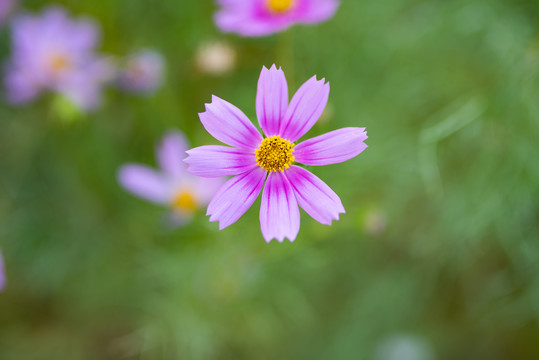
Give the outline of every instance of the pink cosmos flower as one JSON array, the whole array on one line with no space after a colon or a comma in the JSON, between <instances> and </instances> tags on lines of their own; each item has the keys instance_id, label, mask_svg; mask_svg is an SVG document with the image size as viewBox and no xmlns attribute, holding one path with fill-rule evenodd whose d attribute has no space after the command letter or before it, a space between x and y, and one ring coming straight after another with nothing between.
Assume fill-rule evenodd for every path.
<instances>
[{"instance_id":1,"label":"pink cosmos flower","mask_svg":"<svg viewBox=\"0 0 539 360\"><path fill-rule=\"evenodd\" d=\"M144 49L136 52L127 57L125 64L120 70L118 82L121 88L127 91L142 94L152 94L162 85L165 62L163 56L158 52L148 49Z\"/></svg>"},{"instance_id":2,"label":"pink cosmos flower","mask_svg":"<svg viewBox=\"0 0 539 360\"><path fill-rule=\"evenodd\" d=\"M95 54L95 49L99 42L100 34L98 26L92 21L85 19L71 19L62 8L56 7L47 8L42 14L36 16L22 15L15 17L12 23L12 55L6 66L5 82L8 100L16 104L23 103L33 100L43 91L48 90L58 93L72 101L76 105L82 109L89 110L99 105L102 85L111 78L112 73L111 68L107 60Z\"/></svg>"},{"instance_id":3,"label":"pink cosmos flower","mask_svg":"<svg viewBox=\"0 0 539 360\"><path fill-rule=\"evenodd\" d=\"M124 188L135 195L154 203L168 207L170 211L171 219L174 225L180 226L189 221L196 210L203 205L207 204L215 192L224 182L220 179L205 179L194 176L186 172L186 165L183 161L189 144L183 135L177 131L172 131L165 135L157 149L157 161L160 167L160 171L138 164L128 164L121 167L118 172L118 181Z\"/></svg>"},{"instance_id":4,"label":"pink cosmos flower","mask_svg":"<svg viewBox=\"0 0 539 360\"><path fill-rule=\"evenodd\" d=\"M279 32L284 30L295 24L312 24L325 21L334 15L339 5L338 0L218 0L218 4L222 7L215 16L215 21L218 27L224 32L229 33L236 33L243 36L263 36Z\"/></svg>"},{"instance_id":5,"label":"pink cosmos flower","mask_svg":"<svg viewBox=\"0 0 539 360\"><path fill-rule=\"evenodd\" d=\"M188 172L202 177L214 177L236 175L222 186L210 202L207 212L211 221L219 221L220 230L233 224L249 209L263 188L260 216L261 230L267 243L274 238L281 242L286 238L294 241L300 228L300 215L298 205L317 221L329 225L345 211L339 197L324 182L307 170L292 163L296 162L308 165L326 165L346 161L360 154L368 146L363 142L368 138L364 128L344 128L295 144L297 140L310 130L323 112L329 96L329 84L323 79L318 81L313 77L303 84L289 102L287 83L283 71L273 66L269 70L263 67L258 84L256 110L259 123L264 133L264 138L247 117L235 106L213 95L212 104L206 104L206 111L198 115L205 128L212 136L231 147L214 145L198 147L188 151L188 156L185 162L189 164Z\"/></svg>"}]
</instances>

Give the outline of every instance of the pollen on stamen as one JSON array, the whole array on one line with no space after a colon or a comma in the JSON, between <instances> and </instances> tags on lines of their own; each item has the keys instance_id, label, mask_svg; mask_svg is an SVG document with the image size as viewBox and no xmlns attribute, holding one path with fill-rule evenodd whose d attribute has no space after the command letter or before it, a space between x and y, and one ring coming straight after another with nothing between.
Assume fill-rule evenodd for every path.
<instances>
[{"instance_id":1,"label":"pollen on stamen","mask_svg":"<svg viewBox=\"0 0 539 360\"><path fill-rule=\"evenodd\" d=\"M295 144L286 139L281 138L279 135L274 135L263 140L255 152L257 163L260 167L270 172L283 171L289 168L296 158L293 156Z\"/></svg>"}]
</instances>

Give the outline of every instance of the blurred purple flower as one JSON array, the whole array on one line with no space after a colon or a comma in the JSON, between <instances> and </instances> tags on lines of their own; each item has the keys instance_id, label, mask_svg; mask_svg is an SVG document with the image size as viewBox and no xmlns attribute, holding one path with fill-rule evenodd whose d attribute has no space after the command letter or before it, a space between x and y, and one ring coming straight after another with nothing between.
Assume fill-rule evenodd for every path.
<instances>
[{"instance_id":1,"label":"blurred purple flower","mask_svg":"<svg viewBox=\"0 0 539 360\"><path fill-rule=\"evenodd\" d=\"M5 269L2 254L0 251L0 291L1 291L5 288L6 284Z\"/></svg>"},{"instance_id":2,"label":"blurred purple flower","mask_svg":"<svg viewBox=\"0 0 539 360\"><path fill-rule=\"evenodd\" d=\"M0 0L0 24L1 24L7 19L11 12L16 2L16 0Z\"/></svg>"},{"instance_id":3,"label":"blurred purple flower","mask_svg":"<svg viewBox=\"0 0 539 360\"><path fill-rule=\"evenodd\" d=\"M187 151L189 155L185 161L190 165L187 171L197 176L212 177L237 175L222 186L210 202L207 213L212 221L219 221L220 230L233 224L250 208L263 188L260 216L261 230L267 243L274 238L281 242L286 238L294 242L300 227L299 205L318 222L329 225L345 211L339 197L320 179L302 167L292 165L295 161L307 165L325 165L343 162L356 156L367 148L365 128L342 128L294 145L297 140L307 133L320 117L328 101L329 86L324 79L317 81L315 75L302 85L289 102L287 82L283 71L273 65L271 69L263 68L259 79L256 103L256 110L259 123L265 134L265 139L240 109L214 95L211 104L206 104L206 112L198 114L205 129L218 140L230 146L211 145L198 147Z\"/></svg>"},{"instance_id":4,"label":"blurred purple flower","mask_svg":"<svg viewBox=\"0 0 539 360\"><path fill-rule=\"evenodd\" d=\"M5 68L6 73L5 80L8 101L16 104L28 102L34 99L44 90L50 90L64 96L82 109L87 110L97 107L101 100L101 88L103 84L111 79L113 72L107 59L95 55L95 49L99 42L100 34L98 26L90 20L86 19L75 20L70 18L62 8L56 7L50 7L38 16L22 15L15 17L12 24L12 56Z\"/></svg>"},{"instance_id":5,"label":"blurred purple flower","mask_svg":"<svg viewBox=\"0 0 539 360\"><path fill-rule=\"evenodd\" d=\"M332 17L335 13L339 5L338 0L216 0L221 7L215 17L215 21L218 27L224 32L229 33L236 33L243 36L263 36L282 31L295 24L312 24L322 22Z\"/></svg>"},{"instance_id":6,"label":"blurred purple flower","mask_svg":"<svg viewBox=\"0 0 539 360\"><path fill-rule=\"evenodd\" d=\"M223 183L223 179L205 179L194 176L186 172L186 165L183 161L186 155L188 143L183 134L177 131L172 131L165 135L157 149L157 161L161 171L139 164L128 164L121 167L118 172L118 181L124 188L135 195L154 203L166 206L170 208L174 225L181 225L189 221L196 209L207 204L216 191Z\"/></svg>"},{"instance_id":7,"label":"blurred purple flower","mask_svg":"<svg viewBox=\"0 0 539 360\"><path fill-rule=\"evenodd\" d=\"M120 70L119 79L119 85L125 90L137 93L149 94L152 93L160 87L163 81L164 66L165 62L163 56L159 53L152 50L141 50L129 56L126 61L125 66Z\"/></svg>"}]
</instances>

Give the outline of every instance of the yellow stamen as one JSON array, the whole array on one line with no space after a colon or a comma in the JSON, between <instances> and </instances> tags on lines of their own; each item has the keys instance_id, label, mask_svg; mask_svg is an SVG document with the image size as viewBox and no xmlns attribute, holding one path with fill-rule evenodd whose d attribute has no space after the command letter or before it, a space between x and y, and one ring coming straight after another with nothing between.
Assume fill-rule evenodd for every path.
<instances>
[{"instance_id":1,"label":"yellow stamen","mask_svg":"<svg viewBox=\"0 0 539 360\"><path fill-rule=\"evenodd\" d=\"M192 192L184 190L185 191L180 191L173 201L172 205L175 209L186 212L191 212L197 209L197 203L195 198Z\"/></svg>"},{"instance_id":2,"label":"yellow stamen","mask_svg":"<svg viewBox=\"0 0 539 360\"><path fill-rule=\"evenodd\" d=\"M260 167L270 172L282 171L289 168L290 165L294 162L295 158L293 155L295 144L291 143L289 140L281 138L278 134L264 139L255 152L257 163Z\"/></svg>"},{"instance_id":3,"label":"yellow stamen","mask_svg":"<svg viewBox=\"0 0 539 360\"><path fill-rule=\"evenodd\" d=\"M268 6L270 10L276 13L282 13L287 12L291 8L293 4L293 0L268 0Z\"/></svg>"}]
</instances>

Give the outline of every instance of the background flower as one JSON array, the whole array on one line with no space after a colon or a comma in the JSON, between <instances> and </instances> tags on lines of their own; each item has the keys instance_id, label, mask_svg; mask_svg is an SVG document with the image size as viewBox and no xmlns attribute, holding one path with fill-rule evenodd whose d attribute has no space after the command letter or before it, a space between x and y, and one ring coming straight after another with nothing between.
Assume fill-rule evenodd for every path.
<instances>
[{"instance_id":1,"label":"background flower","mask_svg":"<svg viewBox=\"0 0 539 360\"><path fill-rule=\"evenodd\" d=\"M1 251L0 253L0 292L5 288L6 284L6 280L4 263Z\"/></svg>"},{"instance_id":2,"label":"background flower","mask_svg":"<svg viewBox=\"0 0 539 360\"><path fill-rule=\"evenodd\" d=\"M118 179L121 185L131 193L151 202L168 207L170 209L173 221L177 225L182 225L191 219L195 211L208 203L211 197L222 183L221 179L204 179L188 174L185 170L186 166L183 162L188 146L185 137L180 132L176 131L166 134L156 151L160 171L156 171L146 166L137 164L130 164L122 166L118 173Z\"/></svg>"},{"instance_id":3,"label":"background flower","mask_svg":"<svg viewBox=\"0 0 539 360\"><path fill-rule=\"evenodd\" d=\"M216 0L221 7L215 16L216 23L221 30L225 32L232 32L244 36L263 36L282 31L295 24L313 24L325 21L333 16L337 9L339 4L338 0Z\"/></svg>"},{"instance_id":4,"label":"background flower","mask_svg":"<svg viewBox=\"0 0 539 360\"><path fill-rule=\"evenodd\" d=\"M7 100L17 104L28 102L34 99L45 90L56 92L69 99L82 109L92 109L98 106L101 100L101 86L111 78L111 70L106 60L98 56L95 52L100 36L98 26L92 21L88 19L71 19L63 9L58 7L52 7L45 10L39 15L20 15L14 18L12 25L11 44L12 55L5 68L5 83Z\"/></svg>"},{"instance_id":5,"label":"background flower","mask_svg":"<svg viewBox=\"0 0 539 360\"><path fill-rule=\"evenodd\" d=\"M124 90L136 93L150 94L154 92L162 85L164 74L165 61L162 55L155 51L148 49L144 49L135 52L128 56L119 70L119 84Z\"/></svg>"},{"instance_id":6,"label":"background flower","mask_svg":"<svg viewBox=\"0 0 539 360\"><path fill-rule=\"evenodd\" d=\"M232 70L236 66L237 55L235 49L227 43L221 42L212 42L210 43L205 43L200 45L195 56L195 63L197 67L201 72L213 75L222 75Z\"/></svg>"}]
</instances>

